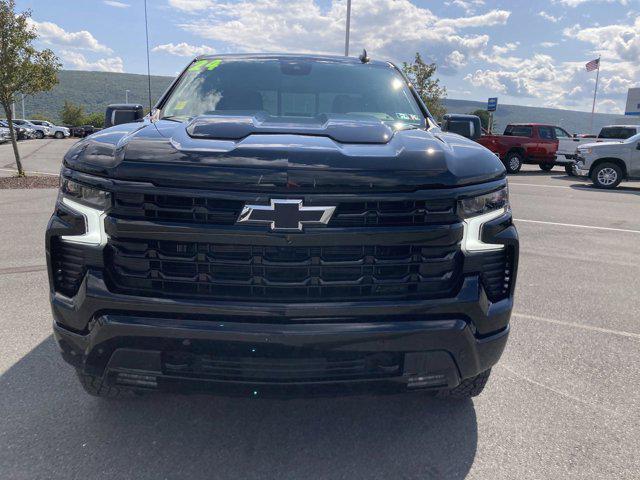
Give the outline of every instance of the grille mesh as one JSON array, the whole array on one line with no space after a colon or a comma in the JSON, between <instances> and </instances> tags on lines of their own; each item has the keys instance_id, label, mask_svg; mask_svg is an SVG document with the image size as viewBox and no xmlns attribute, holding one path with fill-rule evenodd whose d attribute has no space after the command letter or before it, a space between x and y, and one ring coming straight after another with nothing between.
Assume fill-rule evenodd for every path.
<instances>
[{"instance_id":1,"label":"grille mesh","mask_svg":"<svg viewBox=\"0 0 640 480\"><path fill-rule=\"evenodd\" d=\"M111 214L116 217L138 220L163 221L173 221L187 223L221 225L234 225L246 201L240 200L231 200L206 197L121 193L115 195L114 206ZM340 202L328 226L341 227L405 226L450 223L457 221L455 213L455 202L451 200L396 200L392 201L376 201Z\"/></svg>"},{"instance_id":2,"label":"grille mesh","mask_svg":"<svg viewBox=\"0 0 640 480\"><path fill-rule=\"evenodd\" d=\"M382 246L298 247L279 247L126 239L111 239L106 254L111 279L117 289L126 293L174 297L204 297L218 299L306 302L317 299L341 301L362 299L407 298L438 298L451 295L461 280L462 257L458 245L443 247L427 247L415 245Z\"/></svg>"}]
</instances>

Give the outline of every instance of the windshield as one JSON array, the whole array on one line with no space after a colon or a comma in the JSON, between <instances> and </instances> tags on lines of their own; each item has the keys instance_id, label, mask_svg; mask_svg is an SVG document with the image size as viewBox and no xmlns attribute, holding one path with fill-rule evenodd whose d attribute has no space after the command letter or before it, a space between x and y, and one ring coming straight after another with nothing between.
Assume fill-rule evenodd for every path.
<instances>
[{"instance_id":1,"label":"windshield","mask_svg":"<svg viewBox=\"0 0 640 480\"><path fill-rule=\"evenodd\" d=\"M269 59L198 60L186 71L164 105L161 116L185 120L204 114L229 113L254 114L261 111L276 117L315 117L322 114L370 115L385 122L424 126L425 119L402 76L392 67L387 65L351 64L319 60L293 59L289 60Z\"/></svg>"},{"instance_id":2,"label":"windshield","mask_svg":"<svg viewBox=\"0 0 640 480\"><path fill-rule=\"evenodd\" d=\"M632 136L627 139L626 139L624 143L631 143L640 142L640 133L637 134Z\"/></svg>"}]
</instances>

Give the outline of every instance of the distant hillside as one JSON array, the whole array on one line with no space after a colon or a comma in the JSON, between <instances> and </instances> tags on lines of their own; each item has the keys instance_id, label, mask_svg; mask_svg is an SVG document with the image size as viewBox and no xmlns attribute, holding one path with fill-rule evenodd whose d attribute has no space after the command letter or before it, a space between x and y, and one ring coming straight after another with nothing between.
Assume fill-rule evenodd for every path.
<instances>
[{"instance_id":1,"label":"distant hillside","mask_svg":"<svg viewBox=\"0 0 640 480\"><path fill-rule=\"evenodd\" d=\"M125 91L130 89L129 102L142 104L148 109L148 89L147 76L143 75L99 72L75 71L60 71L59 76L59 82L52 91L25 98L25 111L27 118L36 114L42 115L54 121L59 121L60 112L65 101L83 105L86 113L104 112L107 105L113 103L125 103ZM154 102L162 94L172 81L172 77L158 76L151 76L152 98ZM21 102L16 102L16 115L21 116Z\"/></svg>"},{"instance_id":2,"label":"distant hillside","mask_svg":"<svg viewBox=\"0 0 640 480\"><path fill-rule=\"evenodd\" d=\"M143 75L114 73L77 71L60 71L59 76L59 83L52 91L25 99L25 109L27 118L38 113L54 121L59 121L59 114L65 100L84 106L86 113L104 112L106 106L111 103L125 102L125 90L130 90L129 101L148 105L147 84L147 77ZM572 133L583 133L589 131L590 113L566 110L500 104L495 115L498 132L509 122L541 122L555 124L563 127ZM447 99L445 104L449 113L469 113L474 110L486 108L486 103L474 101ZM172 77L151 76L152 96L154 102L172 82ZM620 122L620 115L596 114L593 129L598 130L603 125ZM17 103L16 108L18 116L21 116L21 104Z\"/></svg>"},{"instance_id":3,"label":"distant hillside","mask_svg":"<svg viewBox=\"0 0 640 480\"><path fill-rule=\"evenodd\" d=\"M589 131L591 114L587 112L537 107L533 107L499 104L498 109L494 116L497 131L502 132L507 124L512 123L525 122L548 123L562 127L571 133L585 133ZM486 102L481 102L462 100L446 99L445 105L449 113L470 113L478 109L486 109ZM594 117L594 131L599 131L602 126L621 122L621 115L601 114L596 113Z\"/></svg>"}]
</instances>

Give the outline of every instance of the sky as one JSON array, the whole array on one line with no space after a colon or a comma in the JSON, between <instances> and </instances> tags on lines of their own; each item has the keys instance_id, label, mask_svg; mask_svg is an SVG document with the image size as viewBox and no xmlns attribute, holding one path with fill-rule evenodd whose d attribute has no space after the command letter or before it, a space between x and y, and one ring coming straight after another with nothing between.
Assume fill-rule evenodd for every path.
<instances>
[{"instance_id":1,"label":"sky","mask_svg":"<svg viewBox=\"0 0 640 480\"><path fill-rule=\"evenodd\" d=\"M357 56L365 47L370 57L400 63L411 60L416 52L439 66L437 74L449 98L484 101L496 95L501 103L591 111L596 72L585 72L585 63L602 55L597 111L604 113L623 113L627 88L640 85L640 0L352 0L350 52ZM151 72L156 75L176 75L196 55L206 53L269 52L343 54L347 0L148 0ZM37 47L53 49L66 69L146 73L146 60L143 0L16 0L17 10L31 9L33 25L40 35Z\"/></svg>"}]
</instances>

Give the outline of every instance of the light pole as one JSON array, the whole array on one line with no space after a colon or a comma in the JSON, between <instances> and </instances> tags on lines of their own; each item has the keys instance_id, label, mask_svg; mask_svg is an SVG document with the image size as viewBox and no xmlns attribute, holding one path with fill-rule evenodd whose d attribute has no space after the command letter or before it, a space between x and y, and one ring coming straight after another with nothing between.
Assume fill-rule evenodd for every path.
<instances>
[{"instance_id":1,"label":"light pole","mask_svg":"<svg viewBox=\"0 0 640 480\"><path fill-rule=\"evenodd\" d=\"M347 0L346 24L345 48L345 56L349 56L349 46L350 28L351 6L351 0Z\"/></svg>"},{"instance_id":2,"label":"light pole","mask_svg":"<svg viewBox=\"0 0 640 480\"><path fill-rule=\"evenodd\" d=\"M25 108L25 101L24 103L25 96L24 94L20 94L22 95L22 118L23 120L26 119Z\"/></svg>"},{"instance_id":3,"label":"light pole","mask_svg":"<svg viewBox=\"0 0 640 480\"><path fill-rule=\"evenodd\" d=\"M127 89L125 92L125 103L128 104L129 102L129 96L130 90Z\"/></svg>"}]
</instances>

